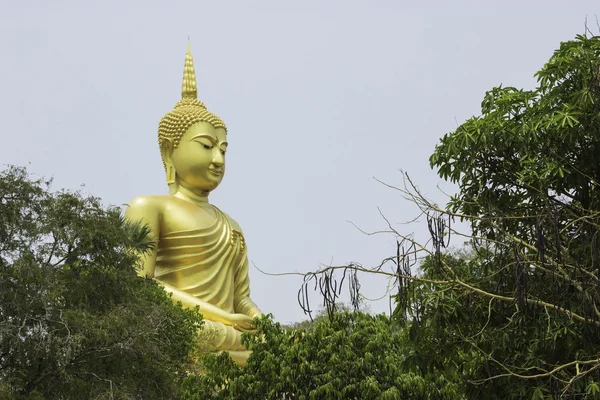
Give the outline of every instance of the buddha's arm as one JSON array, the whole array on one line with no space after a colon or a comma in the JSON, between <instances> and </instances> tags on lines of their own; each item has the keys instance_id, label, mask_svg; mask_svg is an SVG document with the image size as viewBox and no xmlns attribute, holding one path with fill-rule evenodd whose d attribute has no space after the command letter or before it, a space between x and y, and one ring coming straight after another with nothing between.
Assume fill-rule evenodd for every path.
<instances>
[{"instance_id":1,"label":"buddha's arm","mask_svg":"<svg viewBox=\"0 0 600 400\"><path fill-rule=\"evenodd\" d=\"M192 309L199 305L200 311L205 319L233 326L234 324L245 326L250 322L239 318L240 316L229 313L211 304L201 300L193 296L155 278L155 280L164 287L167 292L171 293L173 303L181 302L183 307ZM159 238L160 228L160 212L157 206L148 198L141 197L135 199L130 203L125 212L125 217L131 221L142 221L146 223L151 233L155 238ZM155 265L157 253L156 248L151 252L142 254L142 269L138 272L140 276L154 278Z\"/></svg>"},{"instance_id":2,"label":"buddha's arm","mask_svg":"<svg viewBox=\"0 0 600 400\"><path fill-rule=\"evenodd\" d=\"M248 259L245 250L242 262L239 266L239 268L236 272L235 280L234 305L235 312L241 313L247 315L252 318L262 314L259 308L250 298L250 288L248 272Z\"/></svg>"},{"instance_id":3,"label":"buddha's arm","mask_svg":"<svg viewBox=\"0 0 600 400\"><path fill-rule=\"evenodd\" d=\"M247 252L247 248L241 228L235 220L228 216L227 217L233 229L240 234L243 245L242 254L234 272L234 309L236 313L240 313L252 318L262 315L261 311L255 303L250 299L250 283L248 274L249 266Z\"/></svg>"}]
</instances>

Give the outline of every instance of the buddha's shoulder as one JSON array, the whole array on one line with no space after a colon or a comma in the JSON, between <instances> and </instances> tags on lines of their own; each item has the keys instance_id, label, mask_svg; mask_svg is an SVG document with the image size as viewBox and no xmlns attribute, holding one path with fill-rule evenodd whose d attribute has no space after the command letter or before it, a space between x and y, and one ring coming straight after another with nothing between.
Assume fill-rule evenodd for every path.
<instances>
[{"instance_id":1,"label":"buddha's shoulder","mask_svg":"<svg viewBox=\"0 0 600 400\"><path fill-rule=\"evenodd\" d=\"M160 212L173 201L173 196L165 195L145 195L136 197L128 203L128 209L133 210L138 210L155 211Z\"/></svg>"}]
</instances>

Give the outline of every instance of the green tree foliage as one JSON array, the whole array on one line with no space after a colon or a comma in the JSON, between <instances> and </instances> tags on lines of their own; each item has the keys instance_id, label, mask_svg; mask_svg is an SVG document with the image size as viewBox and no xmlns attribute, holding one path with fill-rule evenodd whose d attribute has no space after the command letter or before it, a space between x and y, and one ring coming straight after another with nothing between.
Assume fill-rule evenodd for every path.
<instances>
[{"instance_id":1,"label":"green tree foliage","mask_svg":"<svg viewBox=\"0 0 600 400\"><path fill-rule=\"evenodd\" d=\"M580 35L574 40L562 43L542 69L536 73L538 87L532 91L499 86L487 92L483 100L481 115L473 117L442 138L429 161L441 177L457 184L459 189L445 209L427 200L408 177L404 188L389 185L417 204L426 218L431 235L430 246L423 245L397 231L387 219L388 231L398 237L397 252L374 268L364 268L358 265L332 266L305 275L305 280L318 275L322 281L333 282L335 270L374 273L394 279L396 308L392 320L403 328L404 342L398 362L402 370L425 378L436 375L464 387L468 398L487 399L597 398L600 394L600 147L600 37ZM450 234L467 238L467 247L457 252L449 251ZM469 222L471 230L467 233L454 231L451 224L456 219ZM325 303L331 305L337 297L331 290L321 290ZM414 276L411 269L420 260L420 273ZM350 291L351 297L357 298L356 283Z\"/></svg>"},{"instance_id":2,"label":"green tree foliage","mask_svg":"<svg viewBox=\"0 0 600 400\"><path fill-rule=\"evenodd\" d=\"M535 90L521 90L511 87L497 87L486 93L482 105L482 115L470 118L453 132L444 136L430 159L432 167L437 167L441 177L459 184L459 194L452 199L451 210L462 214L472 222L476 231L491 237L505 232L515 234L530 243L537 243L539 230L535 225L542 225L552 216L563 229L562 223L585 217L599 208L598 184L600 177L600 164L596 161L600 150L600 38L579 36L575 40L563 43L541 70L536 73L539 85ZM590 229L579 232L577 224L568 231L571 235L586 234ZM589 237L585 237L589 253L580 255L592 260ZM496 226L492 226L483 217L498 217L493 220Z\"/></svg>"},{"instance_id":3,"label":"green tree foliage","mask_svg":"<svg viewBox=\"0 0 600 400\"><path fill-rule=\"evenodd\" d=\"M421 316L416 320L421 324L415 343L425 340L419 350L444 355L444 365L461 364L465 379L471 383L470 389L476 398L571 398L597 395L600 377L600 173L600 36L581 36L562 44L536 76L540 85L534 90L521 90L510 87L497 87L485 94L481 116L473 117L442 138L430 160L441 176L459 185L459 193L451 199L448 210L443 210L420 197L416 197L438 228L445 217L459 217L472 225L471 252L467 258L441 254L444 240L439 230L432 229L436 247L423 267L424 277L437 283L416 282L413 307Z\"/></svg>"},{"instance_id":4,"label":"green tree foliage","mask_svg":"<svg viewBox=\"0 0 600 400\"><path fill-rule=\"evenodd\" d=\"M318 318L306 329L285 329L268 317L263 317L258 323L258 334L245 338L254 351L244 368L238 368L226 354L205 356L205 375L189 377L183 387L183 399L191 400L200 399L382 399L461 399L461 387L449 381L442 375L422 375L403 370L404 344L404 335L390 319L383 315L374 316L360 312L342 312L333 314L332 318Z\"/></svg>"},{"instance_id":5,"label":"green tree foliage","mask_svg":"<svg viewBox=\"0 0 600 400\"><path fill-rule=\"evenodd\" d=\"M103 208L98 199L67 192L51 193L48 182L31 178L23 168L11 167L0 173L0 398L72 399L91 398L155 399L176 397L190 350L194 348L201 319L198 313L174 306L166 293L151 280L136 276L137 259L132 250L144 251L152 245L144 228L125 223L118 208Z\"/></svg>"}]
</instances>

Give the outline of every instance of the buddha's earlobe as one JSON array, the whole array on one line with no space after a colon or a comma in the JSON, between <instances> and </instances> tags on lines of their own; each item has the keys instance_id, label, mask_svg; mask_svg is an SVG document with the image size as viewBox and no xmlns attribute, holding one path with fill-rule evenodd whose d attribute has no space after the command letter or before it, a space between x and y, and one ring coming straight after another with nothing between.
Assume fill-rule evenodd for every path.
<instances>
[{"instance_id":1,"label":"buddha's earlobe","mask_svg":"<svg viewBox=\"0 0 600 400\"><path fill-rule=\"evenodd\" d=\"M175 183L176 171L171 159L171 157L173 150L173 144L170 139L166 139L162 141L160 148L162 158L165 166L166 172L166 180L168 185L171 185Z\"/></svg>"},{"instance_id":2,"label":"buddha's earlobe","mask_svg":"<svg viewBox=\"0 0 600 400\"><path fill-rule=\"evenodd\" d=\"M167 165L166 178L167 184L170 185L174 184L175 182L176 172L174 167L171 163L170 165Z\"/></svg>"}]
</instances>

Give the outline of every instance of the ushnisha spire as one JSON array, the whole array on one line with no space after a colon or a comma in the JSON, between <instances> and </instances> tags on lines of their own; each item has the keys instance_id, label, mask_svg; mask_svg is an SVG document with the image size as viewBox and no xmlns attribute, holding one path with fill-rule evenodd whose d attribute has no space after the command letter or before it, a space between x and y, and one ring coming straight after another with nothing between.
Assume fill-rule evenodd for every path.
<instances>
[{"instance_id":1,"label":"ushnisha spire","mask_svg":"<svg viewBox=\"0 0 600 400\"><path fill-rule=\"evenodd\" d=\"M190 42L188 38L188 45L187 52L185 58L184 70L182 86L182 99L189 98L197 99L197 88L195 71L194 66L193 59L190 48Z\"/></svg>"}]
</instances>

